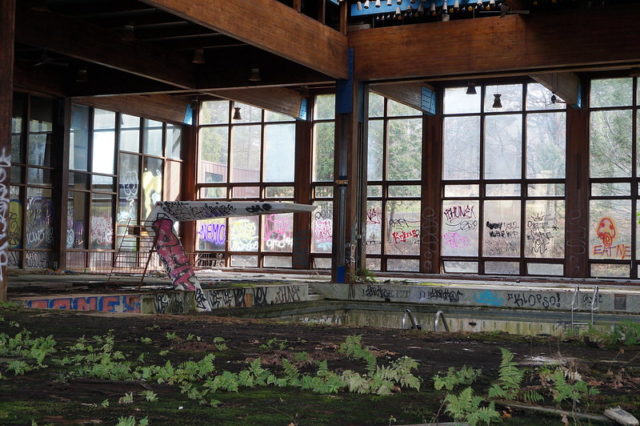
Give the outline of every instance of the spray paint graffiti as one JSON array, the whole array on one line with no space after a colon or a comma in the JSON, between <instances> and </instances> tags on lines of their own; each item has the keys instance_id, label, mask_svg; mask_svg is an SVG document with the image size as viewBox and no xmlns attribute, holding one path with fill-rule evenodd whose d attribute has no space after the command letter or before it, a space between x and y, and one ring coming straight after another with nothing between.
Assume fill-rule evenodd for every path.
<instances>
[{"instance_id":1,"label":"spray paint graffiti","mask_svg":"<svg viewBox=\"0 0 640 426\"><path fill-rule=\"evenodd\" d=\"M223 223L202 223L199 228L198 233L200 239L215 245L224 245L226 240L226 225Z\"/></svg>"},{"instance_id":2,"label":"spray paint graffiti","mask_svg":"<svg viewBox=\"0 0 640 426\"><path fill-rule=\"evenodd\" d=\"M597 237L601 240L602 244L597 244L593 246L593 255L619 259L627 259L631 257L631 245L620 243L614 246L613 244L618 236L618 231L614 220L609 217L602 217L599 221L595 229Z\"/></svg>"},{"instance_id":3,"label":"spray paint graffiti","mask_svg":"<svg viewBox=\"0 0 640 426\"><path fill-rule=\"evenodd\" d=\"M52 248L54 223L53 204L51 198L37 196L35 197L29 197L27 201L26 234L26 247L32 249L47 249Z\"/></svg>"},{"instance_id":4,"label":"spray paint graffiti","mask_svg":"<svg viewBox=\"0 0 640 426\"><path fill-rule=\"evenodd\" d=\"M11 157L7 155L4 147L0 156L0 281L5 280L4 271L9 262L8 257L9 240L8 236L10 231L8 218L10 211L10 192L8 187L9 181L8 176L11 166Z\"/></svg>"},{"instance_id":5,"label":"spray paint graffiti","mask_svg":"<svg viewBox=\"0 0 640 426\"><path fill-rule=\"evenodd\" d=\"M179 290L195 291L196 309L200 311L211 311L211 302L203 291L181 243L174 232L173 227L175 221L183 221L204 220L219 217L259 215L268 211L274 213L311 212L316 207L306 205L279 203L269 204L268 210L263 203L257 207L255 203L237 202L223 204L215 202L157 202L147 221L152 223L151 227L155 233L156 249L161 260L175 288Z\"/></svg>"},{"instance_id":6,"label":"spray paint graffiti","mask_svg":"<svg viewBox=\"0 0 640 426\"><path fill-rule=\"evenodd\" d=\"M56 298L34 299L25 301L25 306L29 308L44 309L52 309L90 311L109 312L140 312L141 303L139 295L111 295L107 296L72 297Z\"/></svg>"},{"instance_id":7,"label":"spray paint graffiti","mask_svg":"<svg viewBox=\"0 0 640 426\"><path fill-rule=\"evenodd\" d=\"M270 214L265 217L263 236L266 249L272 251L290 251L293 245L293 219L291 215L280 215Z\"/></svg>"},{"instance_id":8,"label":"spray paint graffiti","mask_svg":"<svg viewBox=\"0 0 640 426\"><path fill-rule=\"evenodd\" d=\"M254 220L246 218L230 220L229 227L230 225L230 231L229 246L232 251L257 251L259 242L258 239L258 234L257 225Z\"/></svg>"},{"instance_id":9,"label":"spray paint graffiti","mask_svg":"<svg viewBox=\"0 0 640 426\"><path fill-rule=\"evenodd\" d=\"M13 249L18 249L22 247L21 239L22 225L22 205L20 200L12 199L9 204L9 226L8 235L9 247Z\"/></svg>"}]
</instances>

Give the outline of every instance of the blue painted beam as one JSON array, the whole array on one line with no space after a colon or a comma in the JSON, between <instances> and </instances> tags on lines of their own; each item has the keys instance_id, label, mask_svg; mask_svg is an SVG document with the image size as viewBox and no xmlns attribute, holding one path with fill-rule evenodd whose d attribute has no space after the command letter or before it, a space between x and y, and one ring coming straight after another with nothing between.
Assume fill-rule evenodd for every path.
<instances>
[{"instance_id":1,"label":"blue painted beam","mask_svg":"<svg viewBox=\"0 0 640 426\"><path fill-rule=\"evenodd\" d=\"M358 10L357 3L351 4L351 17L380 14L383 13L395 13L397 7L400 7L401 11L405 11L411 6L413 10L417 10L421 2L421 0L415 0L413 4L408 0L402 0L401 4L397 4L397 0L392 0L392 5L387 7L387 0L381 0L381 7L375 7L375 0L370 0L370 6L367 10L363 5L362 10ZM479 0L459 0L460 7L466 7L469 5L476 5ZM425 11L428 11L431 6L432 0L422 1ZM434 0L436 7L442 8L444 0ZM453 6L455 0L448 0L447 3L449 7ZM482 3L489 3L491 0L482 0ZM365 0L361 0L361 1L364 6Z\"/></svg>"}]
</instances>

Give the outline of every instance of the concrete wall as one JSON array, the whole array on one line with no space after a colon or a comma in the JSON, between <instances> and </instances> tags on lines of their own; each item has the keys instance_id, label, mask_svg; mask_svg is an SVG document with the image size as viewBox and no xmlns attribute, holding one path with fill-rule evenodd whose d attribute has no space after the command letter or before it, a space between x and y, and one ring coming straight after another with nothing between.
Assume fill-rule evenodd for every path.
<instances>
[{"instance_id":1,"label":"concrete wall","mask_svg":"<svg viewBox=\"0 0 640 426\"><path fill-rule=\"evenodd\" d=\"M502 288L495 288L448 285L410 284L355 284L351 286L343 284L320 284L312 283L312 289L330 299L381 302L379 301L461 306L476 306L546 310L570 310L574 294L574 288L529 288L506 286ZM619 312L640 313L640 292L623 291L601 289L597 302L598 312ZM578 310L590 311L593 298L592 289L582 289L577 301Z\"/></svg>"}]
</instances>

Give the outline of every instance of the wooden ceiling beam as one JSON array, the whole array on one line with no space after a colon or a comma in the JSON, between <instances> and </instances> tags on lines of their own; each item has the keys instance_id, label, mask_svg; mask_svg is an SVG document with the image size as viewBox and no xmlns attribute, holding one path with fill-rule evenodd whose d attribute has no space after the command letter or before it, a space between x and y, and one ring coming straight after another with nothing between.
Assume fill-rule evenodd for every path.
<instances>
[{"instance_id":1,"label":"wooden ceiling beam","mask_svg":"<svg viewBox=\"0 0 640 426\"><path fill-rule=\"evenodd\" d=\"M557 72L559 73L542 73L530 74L530 77L541 84L568 104L574 107L581 107L581 103L580 90L581 86L579 77L576 74L568 72L563 73Z\"/></svg>"},{"instance_id":2,"label":"wooden ceiling beam","mask_svg":"<svg viewBox=\"0 0 640 426\"><path fill-rule=\"evenodd\" d=\"M145 3L158 8L187 20L219 32L337 79L347 78L347 37L337 31L275 0L141 0Z\"/></svg>"},{"instance_id":3,"label":"wooden ceiling beam","mask_svg":"<svg viewBox=\"0 0 640 426\"><path fill-rule=\"evenodd\" d=\"M296 118L306 119L303 113L307 109L302 106L306 102L305 97L295 90L279 87L269 88L235 89L210 91L205 93L218 97L235 101L287 115Z\"/></svg>"},{"instance_id":4,"label":"wooden ceiling beam","mask_svg":"<svg viewBox=\"0 0 640 426\"><path fill-rule=\"evenodd\" d=\"M372 91L402 104L424 112L431 112L424 108L423 97L423 89L427 86L422 83L416 82L414 83L375 84L370 85L371 92Z\"/></svg>"},{"instance_id":5,"label":"wooden ceiling beam","mask_svg":"<svg viewBox=\"0 0 640 426\"><path fill-rule=\"evenodd\" d=\"M167 95L125 95L123 96L95 97L74 97L70 99L74 102L99 108L147 118L179 124L184 124L186 110L189 103L187 99L183 98L174 97Z\"/></svg>"},{"instance_id":6,"label":"wooden ceiling beam","mask_svg":"<svg viewBox=\"0 0 640 426\"><path fill-rule=\"evenodd\" d=\"M19 8L16 15L16 40L21 43L39 47L85 61L97 64L186 89L195 88L195 75L190 55L166 51L149 45L122 41L112 32L80 20L53 13Z\"/></svg>"},{"instance_id":7,"label":"wooden ceiling beam","mask_svg":"<svg viewBox=\"0 0 640 426\"><path fill-rule=\"evenodd\" d=\"M573 10L560 10L547 13L541 12L528 16L512 15L445 22L436 22L425 25L409 25L362 30L349 33L350 46L355 49L355 76L362 81L372 81L390 79L463 76L487 73L547 70L596 65L611 65L640 61L640 45L637 41L637 18L640 14L640 6L630 4L619 7Z\"/></svg>"}]
</instances>

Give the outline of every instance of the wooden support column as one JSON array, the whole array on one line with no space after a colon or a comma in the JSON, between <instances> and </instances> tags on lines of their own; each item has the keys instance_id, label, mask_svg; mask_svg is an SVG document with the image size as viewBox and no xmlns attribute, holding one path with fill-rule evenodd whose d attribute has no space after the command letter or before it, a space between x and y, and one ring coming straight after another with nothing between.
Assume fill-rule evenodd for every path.
<instances>
[{"instance_id":1,"label":"wooden support column","mask_svg":"<svg viewBox=\"0 0 640 426\"><path fill-rule=\"evenodd\" d=\"M443 135L443 125L442 108L438 105L438 115L423 115L423 142L422 165L422 180L420 246L420 272L436 274L440 272L440 236L441 208L442 139ZM437 99L442 100L441 92Z\"/></svg>"},{"instance_id":2,"label":"wooden support column","mask_svg":"<svg viewBox=\"0 0 640 426\"><path fill-rule=\"evenodd\" d=\"M295 165L295 203L306 204L311 204L312 198L311 190L312 139L313 129L312 123L308 120L296 120ZM292 265L293 269L310 269L311 216L314 213L298 213L294 215L293 232L293 254Z\"/></svg>"},{"instance_id":3,"label":"wooden support column","mask_svg":"<svg viewBox=\"0 0 640 426\"><path fill-rule=\"evenodd\" d=\"M345 1L340 3L339 16L339 30L343 35L347 35L348 29L349 4L349 2Z\"/></svg>"},{"instance_id":4,"label":"wooden support column","mask_svg":"<svg viewBox=\"0 0 640 426\"><path fill-rule=\"evenodd\" d=\"M198 156L197 137L198 114L200 105L193 109L193 118L192 125L185 125L183 128L183 138L185 146L181 180L181 201L192 201L197 199L197 191L196 187L197 177ZM181 222L181 235L182 243L186 253L194 253L196 248L195 242L196 222L193 221Z\"/></svg>"},{"instance_id":5,"label":"wooden support column","mask_svg":"<svg viewBox=\"0 0 640 426\"><path fill-rule=\"evenodd\" d=\"M353 54L349 52L349 80L338 80L336 95L336 108L335 153L332 258L332 281L341 283L352 282L356 270L363 270L365 265L364 246L366 203L366 134L363 121L365 106L365 100L363 86L353 78Z\"/></svg>"},{"instance_id":6,"label":"wooden support column","mask_svg":"<svg viewBox=\"0 0 640 426\"><path fill-rule=\"evenodd\" d=\"M0 0L0 171L0 187L4 192L0 202L4 208L0 215L1 224L0 235L0 301L6 301L8 284L7 276L8 250L8 232L10 173L11 145L11 127L13 96L14 33L16 0Z\"/></svg>"},{"instance_id":7,"label":"wooden support column","mask_svg":"<svg viewBox=\"0 0 640 426\"><path fill-rule=\"evenodd\" d=\"M68 201L69 161L71 114L71 101L61 99L56 101L56 117L54 121L54 146L57 147L54 151L57 156L56 161L59 166L54 181L53 201L56 209L59 213L56 219L56 227L59 231L54 233L55 237L54 244L57 268L61 270L66 270L66 264Z\"/></svg>"},{"instance_id":8,"label":"wooden support column","mask_svg":"<svg viewBox=\"0 0 640 426\"><path fill-rule=\"evenodd\" d=\"M589 234L588 230L589 222L589 115L588 109L567 108L567 112L566 193L566 209L565 218L566 228L565 251L565 277L584 278L589 276L589 266L588 261L589 253L588 242ZM588 105L588 88L583 88L583 105Z\"/></svg>"}]
</instances>

